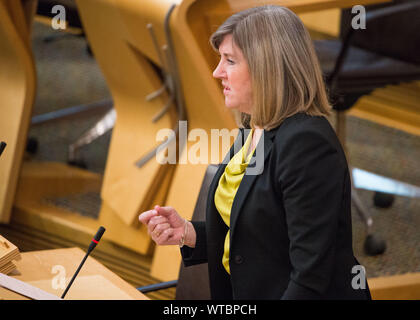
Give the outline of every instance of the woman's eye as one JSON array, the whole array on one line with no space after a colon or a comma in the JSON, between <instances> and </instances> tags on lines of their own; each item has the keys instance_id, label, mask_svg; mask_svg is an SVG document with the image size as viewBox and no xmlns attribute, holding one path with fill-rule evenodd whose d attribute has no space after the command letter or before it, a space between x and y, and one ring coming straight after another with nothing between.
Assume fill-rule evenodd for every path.
<instances>
[{"instance_id":1,"label":"woman's eye","mask_svg":"<svg viewBox=\"0 0 420 320\"><path fill-rule=\"evenodd\" d=\"M234 61L230 59L227 59L227 62L230 64L234 64Z\"/></svg>"}]
</instances>

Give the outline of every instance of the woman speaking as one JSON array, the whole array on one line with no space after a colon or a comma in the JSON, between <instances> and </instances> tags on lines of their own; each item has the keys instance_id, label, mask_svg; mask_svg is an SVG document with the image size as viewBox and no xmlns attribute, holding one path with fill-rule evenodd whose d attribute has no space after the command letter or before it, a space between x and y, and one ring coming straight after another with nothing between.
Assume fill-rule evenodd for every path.
<instances>
[{"instance_id":1,"label":"woman speaking","mask_svg":"<svg viewBox=\"0 0 420 320\"><path fill-rule=\"evenodd\" d=\"M183 261L186 266L208 262L211 294L213 299L371 299L367 285L352 287L353 269L358 263L353 254L351 216L351 182L346 158L338 139L327 118L330 108L319 65L309 34L298 17L287 8L276 6L261 6L242 11L229 17L210 38L211 45L220 55L220 61L213 73L223 86L226 107L241 112L241 128L234 145L240 144L241 148L232 147L225 161L219 167L209 189L205 222L191 222L184 219L171 207L157 207L141 214L138 219L146 225L153 240L159 245L180 245ZM263 168L255 174L255 164L259 161Z\"/></svg>"}]
</instances>

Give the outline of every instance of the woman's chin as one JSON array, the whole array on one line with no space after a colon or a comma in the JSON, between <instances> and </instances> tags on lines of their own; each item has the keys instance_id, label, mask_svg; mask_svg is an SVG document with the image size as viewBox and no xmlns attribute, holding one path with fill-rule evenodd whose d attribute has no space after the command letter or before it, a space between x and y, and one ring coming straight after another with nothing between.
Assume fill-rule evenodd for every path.
<instances>
[{"instance_id":1,"label":"woman's chin","mask_svg":"<svg viewBox=\"0 0 420 320\"><path fill-rule=\"evenodd\" d=\"M228 109L232 110L236 110L243 113L250 114L250 107L242 104L233 103L227 99L225 99L225 107Z\"/></svg>"},{"instance_id":2,"label":"woman's chin","mask_svg":"<svg viewBox=\"0 0 420 320\"><path fill-rule=\"evenodd\" d=\"M228 104L225 103L225 107L230 110L235 110L239 112L247 114L251 114L251 111L250 113L249 108L245 108L240 106Z\"/></svg>"},{"instance_id":3,"label":"woman's chin","mask_svg":"<svg viewBox=\"0 0 420 320\"><path fill-rule=\"evenodd\" d=\"M225 107L228 109L230 109L233 110L238 108L235 106L233 106L229 104L225 104Z\"/></svg>"},{"instance_id":4,"label":"woman's chin","mask_svg":"<svg viewBox=\"0 0 420 320\"><path fill-rule=\"evenodd\" d=\"M225 100L225 104L226 108L233 110L238 108L239 107L235 104L230 103L230 102Z\"/></svg>"}]
</instances>

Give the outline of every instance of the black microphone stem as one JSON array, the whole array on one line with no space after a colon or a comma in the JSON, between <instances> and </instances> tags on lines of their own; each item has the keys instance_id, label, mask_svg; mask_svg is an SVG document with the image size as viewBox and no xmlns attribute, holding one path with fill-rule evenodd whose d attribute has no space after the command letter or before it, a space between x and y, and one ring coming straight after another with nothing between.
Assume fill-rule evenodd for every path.
<instances>
[{"instance_id":1,"label":"black microphone stem","mask_svg":"<svg viewBox=\"0 0 420 320\"><path fill-rule=\"evenodd\" d=\"M73 276L65 290L62 295L61 297L63 300L68 291L82 267L90 253L90 251L88 251L84 257L81 263Z\"/></svg>"},{"instance_id":2,"label":"black microphone stem","mask_svg":"<svg viewBox=\"0 0 420 320\"><path fill-rule=\"evenodd\" d=\"M101 226L98 230L96 234L93 238L87 250L86 254L83 259L72 278L62 295L61 298L64 299L64 298L76 277L81 269L90 253L91 253L96 246L100 240L102 236L105 231L105 228Z\"/></svg>"}]
</instances>

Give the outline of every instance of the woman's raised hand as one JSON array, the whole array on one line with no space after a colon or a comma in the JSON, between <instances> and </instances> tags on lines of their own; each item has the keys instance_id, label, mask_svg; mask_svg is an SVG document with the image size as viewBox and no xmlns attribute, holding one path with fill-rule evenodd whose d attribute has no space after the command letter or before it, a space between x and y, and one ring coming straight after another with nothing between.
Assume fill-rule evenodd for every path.
<instances>
[{"instance_id":1,"label":"woman's raised hand","mask_svg":"<svg viewBox=\"0 0 420 320\"><path fill-rule=\"evenodd\" d=\"M192 225L179 215L173 207L161 207L156 205L153 210L146 211L140 214L139 217L140 222L147 226L149 234L158 245L177 245L181 244L181 239L186 236L186 234L190 233L188 240L190 246L195 246L195 232L193 229ZM194 242L191 244L191 236L194 236ZM188 239L184 239L186 245Z\"/></svg>"}]
</instances>

